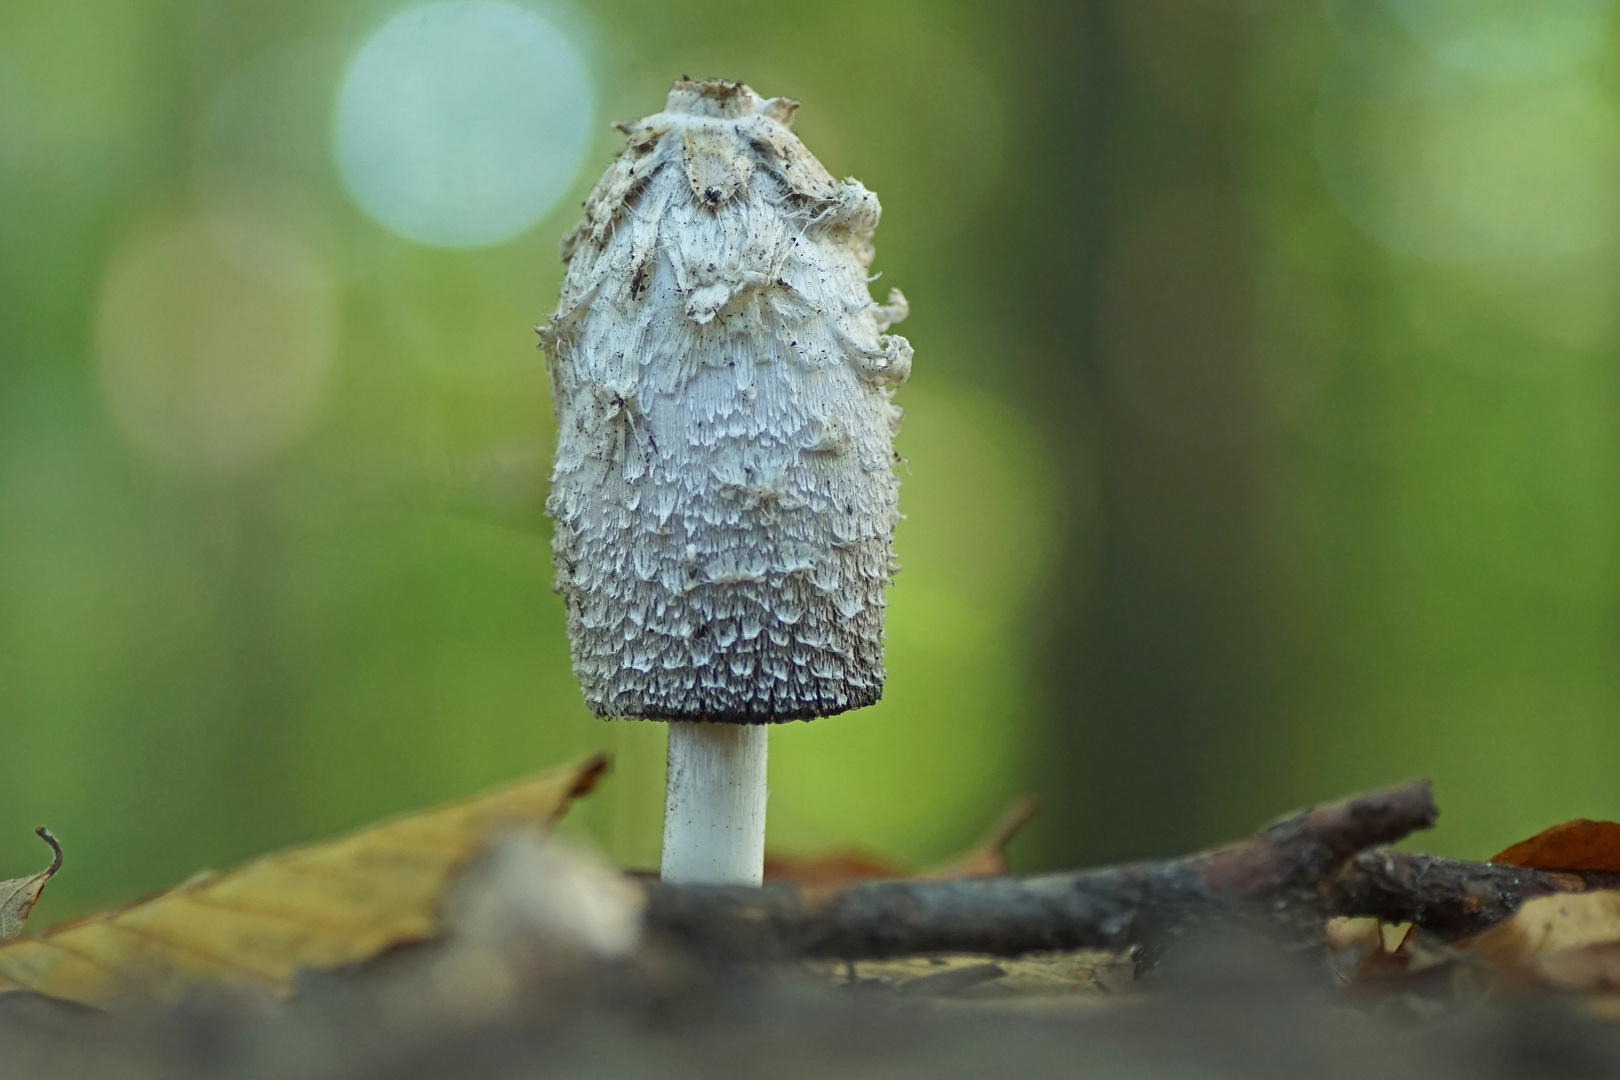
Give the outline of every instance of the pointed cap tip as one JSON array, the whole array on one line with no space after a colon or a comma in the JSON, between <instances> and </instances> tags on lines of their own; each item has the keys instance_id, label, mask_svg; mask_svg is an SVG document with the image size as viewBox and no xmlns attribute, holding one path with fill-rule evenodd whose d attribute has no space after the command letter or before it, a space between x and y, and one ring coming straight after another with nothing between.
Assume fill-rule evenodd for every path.
<instances>
[{"instance_id":1,"label":"pointed cap tip","mask_svg":"<svg viewBox=\"0 0 1620 1080\"><path fill-rule=\"evenodd\" d=\"M799 105L796 100L785 98L763 99L745 83L722 80L692 80L684 78L676 81L667 98L665 112L722 118L736 118L752 115L762 115L789 126Z\"/></svg>"}]
</instances>

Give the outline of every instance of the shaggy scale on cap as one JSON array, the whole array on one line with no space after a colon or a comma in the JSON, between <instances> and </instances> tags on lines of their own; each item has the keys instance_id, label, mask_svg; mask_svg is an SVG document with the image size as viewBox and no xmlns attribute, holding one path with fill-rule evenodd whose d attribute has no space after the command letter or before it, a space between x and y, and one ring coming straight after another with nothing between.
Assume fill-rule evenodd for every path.
<instances>
[{"instance_id":1,"label":"shaggy scale on cap","mask_svg":"<svg viewBox=\"0 0 1620 1080\"><path fill-rule=\"evenodd\" d=\"M587 200L584 218L562 245L567 272L557 310L543 331L559 431L548 511L555 520L556 587L566 599L573 663L589 706L600 716L757 724L820 717L871 704L882 695L884 591L895 569L891 538L898 516L892 440L902 413L889 399L910 372L912 349L905 339L885 332L908 311L898 290L881 306L867 292L879 200L856 180L835 181L789 129L796 101L761 98L742 83L676 82L663 112L621 127L628 143Z\"/></svg>"}]
</instances>

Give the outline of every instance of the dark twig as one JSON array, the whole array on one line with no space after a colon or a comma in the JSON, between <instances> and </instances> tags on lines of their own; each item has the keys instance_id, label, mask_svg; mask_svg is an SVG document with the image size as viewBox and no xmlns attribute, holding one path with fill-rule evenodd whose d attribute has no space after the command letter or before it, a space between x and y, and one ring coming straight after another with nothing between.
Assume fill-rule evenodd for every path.
<instances>
[{"instance_id":1,"label":"dark twig","mask_svg":"<svg viewBox=\"0 0 1620 1080\"><path fill-rule=\"evenodd\" d=\"M1360 853L1344 867L1331 888L1331 908L1338 914L1377 917L1392 923L1413 922L1446 941L1472 936L1512 914L1525 900L1550 893L1620 888L1620 873L1589 871L1572 872L1531 870L1505 865L1466 862L1425 855L1382 849Z\"/></svg>"},{"instance_id":2,"label":"dark twig","mask_svg":"<svg viewBox=\"0 0 1620 1080\"><path fill-rule=\"evenodd\" d=\"M866 958L953 951L1010 956L1035 951L1093 947L1113 949L1154 942L1193 923L1231 916L1265 919L1304 939L1319 935L1332 901L1325 886L1354 854L1432 825L1437 813L1426 781L1333 803L1286 818L1244 841L1187 858L1059 874L936 881L910 880L864 882L828 891L786 883L757 888L649 885L649 922L655 928L713 953L737 959L785 957Z\"/></svg>"}]
</instances>

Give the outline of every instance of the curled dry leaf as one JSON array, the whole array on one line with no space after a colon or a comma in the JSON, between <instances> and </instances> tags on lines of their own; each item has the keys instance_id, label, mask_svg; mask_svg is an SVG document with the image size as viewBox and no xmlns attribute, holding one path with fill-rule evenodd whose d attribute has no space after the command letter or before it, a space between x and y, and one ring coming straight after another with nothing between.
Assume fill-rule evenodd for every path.
<instances>
[{"instance_id":1,"label":"curled dry leaf","mask_svg":"<svg viewBox=\"0 0 1620 1080\"><path fill-rule=\"evenodd\" d=\"M606 757L597 757L465 800L382 823L339 839L282 851L223 874L205 874L152 898L16 939L0 947L0 993L22 989L108 1009L175 1000L198 989L221 984L247 985L284 997L300 973L359 963L393 946L433 938L441 929L441 898L457 873L501 835L515 827L552 825L575 799L589 792L606 769Z\"/></svg>"},{"instance_id":2,"label":"curled dry leaf","mask_svg":"<svg viewBox=\"0 0 1620 1080\"><path fill-rule=\"evenodd\" d=\"M21 932L34 906L48 882L61 867L63 859L62 849L50 830L42 826L35 829L35 833L49 845L53 852L53 860L46 869L32 876L0 882L0 941L11 939Z\"/></svg>"},{"instance_id":3,"label":"curled dry leaf","mask_svg":"<svg viewBox=\"0 0 1620 1080\"><path fill-rule=\"evenodd\" d=\"M1492 858L1488 862L1549 871L1620 871L1620 823L1588 819L1577 819L1556 825L1509 847Z\"/></svg>"}]
</instances>

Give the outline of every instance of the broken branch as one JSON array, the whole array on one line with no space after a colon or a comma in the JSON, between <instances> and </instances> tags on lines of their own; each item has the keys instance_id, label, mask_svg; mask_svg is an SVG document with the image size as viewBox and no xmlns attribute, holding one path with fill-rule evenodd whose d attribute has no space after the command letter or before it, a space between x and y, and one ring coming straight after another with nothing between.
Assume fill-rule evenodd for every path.
<instances>
[{"instance_id":1,"label":"broken branch","mask_svg":"<svg viewBox=\"0 0 1620 1080\"><path fill-rule=\"evenodd\" d=\"M1553 893L1620 888L1620 873L1600 871L1545 871L1492 863L1475 863L1391 850L1362 851L1346 865L1331 886L1333 912L1349 916L1372 916L1391 923L1411 922L1442 939L1453 940L1473 936L1513 914L1525 900Z\"/></svg>"},{"instance_id":2,"label":"broken branch","mask_svg":"<svg viewBox=\"0 0 1620 1080\"><path fill-rule=\"evenodd\" d=\"M1037 951L1088 948L1118 949L1148 942L1197 922L1233 916L1264 920L1305 939L1318 938L1333 902L1325 886L1354 854L1431 826L1437 815L1428 781L1422 781L1311 809L1282 820L1241 842L1181 859L1047 875L939 881L917 879L863 882L829 891L785 883L757 888L649 884L649 925L712 953L736 960L805 957L860 959L935 952L973 952L1008 956Z\"/></svg>"}]
</instances>

